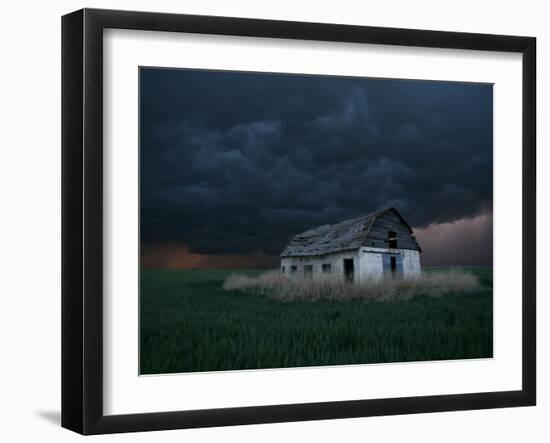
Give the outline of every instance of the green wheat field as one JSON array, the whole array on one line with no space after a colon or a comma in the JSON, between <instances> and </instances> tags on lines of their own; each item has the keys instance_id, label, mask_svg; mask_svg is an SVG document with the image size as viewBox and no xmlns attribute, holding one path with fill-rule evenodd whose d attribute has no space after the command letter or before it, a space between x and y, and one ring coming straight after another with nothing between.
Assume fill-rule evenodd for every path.
<instances>
[{"instance_id":1,"label":"green wheat field","mask_svg":"<svg viewBox=\"0 0 550 443\"><path fill-rule=\"evenodd\" d=\"M210 270L142 270L140 302L140 373L145 374L357 364L478 358L491 358L493 353L492 268L460 268L477 275L481 283L480 290L466 294L449 294L440 297L418 296L410 300L377 301L365 300L280 301L264 295L236 290L222 290L224 280L236 271ZM250 276L258 275L266 271L237 271ZM422 272L439 272L442 268L433 268Z\"/></svg>"}]
</instances>

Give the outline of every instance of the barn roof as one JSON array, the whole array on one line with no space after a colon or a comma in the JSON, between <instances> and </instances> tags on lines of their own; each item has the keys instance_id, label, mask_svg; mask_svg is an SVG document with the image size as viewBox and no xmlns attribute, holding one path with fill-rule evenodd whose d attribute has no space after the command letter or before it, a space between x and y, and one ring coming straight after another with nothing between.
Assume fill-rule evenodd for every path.
<instances>
[{"instance_id":1,"label":"barn roof","mask_svg":"<svg viewBox=\"0 0 550 443\"><path fill-rule=\"evenodd\" d=\"M371 227L376 219L383 214L389 211L394 211L411 233L413 232L411 227L402 217L394 207L387 207L366 215L332 224L323 225L306 231L295 236L280 255L280 257L299 256L308 256L323 255L336 252L357 249L363 245Z\"/></svg>"}]
</instances>

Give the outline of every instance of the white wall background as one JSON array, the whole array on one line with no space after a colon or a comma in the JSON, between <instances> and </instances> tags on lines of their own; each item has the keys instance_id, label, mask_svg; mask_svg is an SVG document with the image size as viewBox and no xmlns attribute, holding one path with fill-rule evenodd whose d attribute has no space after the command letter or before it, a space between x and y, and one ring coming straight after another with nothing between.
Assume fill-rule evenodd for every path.
<instances>
[{"instance_id":1,"label":"white wall background","mask_svg":"<svg viewBox=\"0 0 550 443\"><path fill-rule=\"evenodd\" d=\"M49 2L13 1L3 3L0 49L0 282L0 439L8 442L31 441L73 441L85 438L59 428L60 400L60 15L84 7L110 8L341 23L350 24L537 36L538 42L539 226L550 222L550 204L542 198L549 195L549 180L543 177L542 170L549 171L548 156L542 152L544 137L548 132L550 96L542 80L550 77L550 11L543 2L534 0L487 2L474 1L444 2L435 0L358 2L351 0L324 3L289 0L266 2L239 0L207 0L182 2L133 0L87 1L53 0ZM550 381L550 355L546 339L550 334L550 323L546 321L550 304L543 295L550 292L550 278L547 271L539 280L539 403L538 407L385 417L134 434L95 437L94 441L224 441L228 442L333 441L420 441L424 442L512 441L547 442L550 437ZM539 238L539 250L550 247L550 237L546 230ZM550 260L539 255L539 275L550 265Z\"/></svg>"}]
</instances>

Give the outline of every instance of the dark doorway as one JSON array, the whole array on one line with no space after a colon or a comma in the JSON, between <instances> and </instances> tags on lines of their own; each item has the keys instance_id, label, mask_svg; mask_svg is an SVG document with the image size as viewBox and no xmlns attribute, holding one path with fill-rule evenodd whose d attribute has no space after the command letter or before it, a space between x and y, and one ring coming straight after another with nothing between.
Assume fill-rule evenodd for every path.
<instances>
[{"instance_id":1,"label":"dark doorway","mask_svg":"<svg viewBox=\"0 0 550 443\"><path fill-rule=\"evenodd\" d=\"M397 266L396 257L392 256L391 258L390 256L390 265L391 273L392 277L394 277L396 273L397 269Z\"/></svg>"},{"instance_id":2,"label":"dark doorway","mask_svg":"<svg viewBox=\"0 0 550 443\"><path fill-rule=\"evenodd\" d=\"M345 259L343 260L344 266L344 273L346 280L353 282L354 278L354 263L353 259Z\"/></svg>"}]
</instances>

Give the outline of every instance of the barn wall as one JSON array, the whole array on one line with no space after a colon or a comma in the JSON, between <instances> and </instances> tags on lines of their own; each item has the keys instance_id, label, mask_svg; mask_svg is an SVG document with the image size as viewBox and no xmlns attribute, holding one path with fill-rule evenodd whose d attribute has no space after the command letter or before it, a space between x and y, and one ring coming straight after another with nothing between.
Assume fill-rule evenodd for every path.
<instances>
[{"instance_id":1,"label":"barn wall","mask_svg":"<svg viewBox=\"0 0 550 443\"><path fill-rule=\"evenodd\" d=\"M285 266L285 274L289 274L291 265L296 265L297 269L296 276L304 276L304 265L313 265L313 277L322 275L322 264L331 264L331 276L340 276L344 279L343 259L348 258L354 259L354 270L357 279L359 263L358 251L354 250L324 255L325 256L288 257L281 258L281 268Z\"/></svg>"},{"instance_id":2,"label":"barn wall","mask_svg":"<svg viewBox=\"0 0 550 443\"><path fill-rule=\"evenodd\" d=\"M297 266L296 277L304 277L304 265L311 265L313 268L313 278L322 275L322 264L331 264L331 276L340 276L344 279L343 259L350 258L354 259L354 266L355 282L362 283L372 280L378 280L384 277L383 256L388 254L393 255L400 255L402 259L403 273L403 278L410 278L420 273L420 265L419 252L415 250L401 249L374 248L370 247L363 247L356 251L350 251L330 254L323 256L289 257L285 257L281 259L281 271L283 266L285 267L285 274L290 274L290 268L293 264Z\"/></svg>"},{"instance_id":3,"label":"barn wall","mask_svg":"<svg viewBox=\"0 0 550 443\"><path fill-rule=\"evenodd\" d=\"M405 278L413 276L419 275L421 271L420 260L420 255L418 251L408 250L399 250L403 258L403 272Z\"/></svg>"},{"instance_id":4,"label":"barn wall","mask_svg":"<svg viewBox=\"0 0 550 443\"><path fill-rule=\"evenodd\" d=\"M384 275L383 260L383 255L400 255L402 259L403 273L403 278L409 278L419 274L421 270L420 265L420 255L418 251L405 249L394 249L366 247L362 247L360 251L359 260L360 265L359 269L360 277L359 281L364 282L368 281L372 279L377 280L381 279Z\"/></svg>"},{"instance_id":5,"label":"barn wall","mask_svg":"<svg viewBox=\"0 0 550 443\"><path fill-rule=\"evenodd\" d=\"M372 280L380 280L383 276L383 268L382 251L387 252L387 250L381 250L377 248L361 248L359 258L359 282L363 283Z\"/></svg>"}]
</instances>

